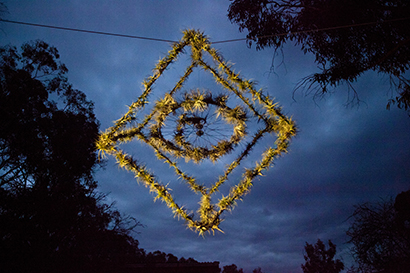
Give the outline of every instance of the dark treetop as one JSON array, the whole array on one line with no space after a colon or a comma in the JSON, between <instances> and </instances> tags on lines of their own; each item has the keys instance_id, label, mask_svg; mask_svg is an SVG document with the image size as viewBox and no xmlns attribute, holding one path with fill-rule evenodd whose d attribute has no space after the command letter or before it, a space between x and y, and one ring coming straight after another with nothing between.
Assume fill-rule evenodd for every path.
<instances>
[{"instance_id":1,"label":"dark treetop","mask_svg":"<svg viewBox=\"0 0 410 273\"><path fill-rule=\"evenodd\" d=\"M406 0L365 0L361 1L349 0L345 1L331 0L295 0L279 1L257 0L233 0L227 14L232 23L238 23L240 31L247 30L249 47L255 42L258 50L269 46L279 50L287 41L294 41L306 53L311 53L315 55L315 61L321 71L308 76L300 82L300 86L316 90L315 97L322 95L328 91L328 87L334 87L342 83L346 83L351 87L353 82L366 71L372 70L389 76L393 85L398 92L397 96L392 96L388 103L387 108L392 104L397 103L398 107L410 111L410 83L407 73L410 63L410 30L409 26L410 2ZM353 100L359 101L355 88Z\"/></svg>"},{"instance_id":2,"label":"dark treetop","mask_svg":"<svg viewBox=\"0 0 410 273\"><path fill-rule=\"evenodd\" d=\"M58 62L59 55L56 48L52 47L41 41L23 44L21 53L14 47L8 46L0 48L0 237L0 268L8 272L87 272L125 262L139 255L138 242L129 236L129 227L118 211L100 202L103 197L95 192L97 184L93 177L93 171L98 166L98 162L94 143L98 133L98 124L93 112L93 105L81 91L73 89L64 76L67 71L66 67Z\"/></svg>"}]
</instances>

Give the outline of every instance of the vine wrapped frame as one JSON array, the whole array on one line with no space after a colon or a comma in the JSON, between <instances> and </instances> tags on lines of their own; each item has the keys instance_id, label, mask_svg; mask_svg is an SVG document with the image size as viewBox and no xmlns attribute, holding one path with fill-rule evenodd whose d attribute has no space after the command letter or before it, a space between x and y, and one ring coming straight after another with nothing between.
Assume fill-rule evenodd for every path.
<instances>
[{"instance_id":1,"label":"vine wrapped frame","mask_svg":"<svg viewBox=\"0 0 410 273\"><path fill-rule=\"evenodd\" d=\"M241 78L212 46L207 37L201 32L194 30L186 30L180 42L174 44L168 55L159 61L153 71L153 75L143 81L144 90L141 96L129 107L128 112L111 127L101 134L96 144L101 153L113 155L121 167L133 172L138 179L142 183L157 195L155 199L161 199L171 208L175 216L182 218L187 222L188 227L202 234L207 231L220 230L219 226L222 221L221 215L224 211L233 209L237 201L250 191L254 179L270 167L274 159L286 151L290 140L296 133L296 127L293 121L281 113L281 109L270 97L263 94L261 90L256 90L253 82ZM183 102L178 102L172 97L182 88L184 83L197 66L209 72L219 84L230 93L236 96L247 108L247 114L263 122L264 127L258 130L246 144L243 149L232 163L228 165L224 172L215 183L208 187L198 183L194 177L182 171L173 158L184 157L197 163L204 159L202 152L208 158L214 161L234 148L245 134L245 125L246 115L234 120L234 132L229 142L219 142L214 149L205 150L201 148L194 147L185 141L183 137L172 142L164 138L161 134L161 125L169 114L179 107L183 107ZM194 214L176 203L169 188L161 183L156 176L141 163L119 148L120 144L130 141L136 138L151 146L154 150L158 158L173 168L177 176L188 184L193 191L201 196L199 212L199 219L195 219ZM174 87L165 96L163 100L157 101L150 114L146 115L142 121L135 126L127 127L136 120L137 113L149 103L148 97L152 90L153 85L171 63L175 61L178 55L183 53L186 46L191 47L191 57L192 61ZM224 196L216 203L212 204L211 197L228 179L229 174L240 165L260 139L268 133L275 133L277 137L274 147L267 148L253 168L245 170L239 183L231 188L228 195ZM222 100L210 100L206 95L202 102L209 104L215 104L226 109L225 113L230 113L234 110L227 107ZM218 67L212 66L203 60L204 51L209 54ZM149 127L149 133L143 133ZM191 93L191 100L195 94ZM187 96L185 102L190 100ZM223 118L227 119L227 114Z\"/></svg>"}]
</instances>

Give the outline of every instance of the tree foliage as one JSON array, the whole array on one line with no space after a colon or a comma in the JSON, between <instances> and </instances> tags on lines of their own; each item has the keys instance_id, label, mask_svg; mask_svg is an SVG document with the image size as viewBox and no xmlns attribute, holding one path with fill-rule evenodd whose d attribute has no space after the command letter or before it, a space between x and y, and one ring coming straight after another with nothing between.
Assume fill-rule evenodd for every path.
<instances>
[{"instance_id":1,"label":"tree foliage","mask_svg":"<svg viewBox=\"0 0 410 273\"><path fill-rule=\"evenodd\" d=\"M0 167L4 171L1 176L1 186L9 188L33 186L38 187L52 187L51 183L59 186L59 180L83 181L85 186L94 184L92 177L93 168L96 164L95 145L88 140L95 138L98 132L98 124L93 113L93 104L86 100L85 94L80 91L73 89L64 76L67 71L65 66L56 62L59 57L57 50L43 42L38 42L23 44L21 54L13 47L5 47L0 49L1 60L0 113L2 128L0 135L1 162ZM52 100L50 96L55 96L59 101Z\"/></svg>"},{"instance_id":2,"label":"tree foliage","mask_svg":"<svg viewBox=\"0 0 410 273\"><path fill-rule=\"evenodd\" d=\"M152 75L143 82L144 90L142 94L129 108L128 112L111 127L101 134L96 145L100 151L114 156L121 167L130 171L153 192L171 208L175 216L182 218L188 223L188 227L202 234L207 231L220 230L221 214L227 210L232 210L238 200L248 193L253 185L253 180L271 166L274 159L286 152L291 138L296 134L296 127L291 119L282 114L280 107L269 97L260 90L256 90L253 82L241 79L240 75L232 70L231 66L211 45L208 39L204 34L194 30L186 30L180 42L174 44L168 55L159 61ZM135 139L139 140L153 148L158 158L175 170L176 175L183 181L197 194L201 196L200 207L198 211L199 219L195 219L193 214L175 202L171 189L161 183L156 176L141 163L120 149L119 145ZM183 171L176 163L179 158L198 163L206 159L214 161L229 153L236 147L246 134L245 122L251 118L261 124L261 128L252 134L245 143L241 143L243 148L233 162L228 165L224 172L215 183L208 187L200 183L192 176ZM163 98L154 103L150 113L140 118L137 113L149 104L148 98L156 81L188 46L191 48L191 63L186 69L184 74ZM207 125L207 117L203 115L203 111L215 106L215 117L223 119L227 123L233 126L233 135L228 139L220 140L210 148L197 146L189 142L184 132L188 126L194 127L198 138L205 134L203 127ZM270 133L278 136L274 146L265 150L260 161L252 168L244 170L243 179L215 204L211 203L211 196L227 181L229 176L250 153L260 139ZM180 101L178 95L194 68L200 68L210 73L229 95L236 97L241 106L227 107L228 95L220 95L198 90L184 93ZM170 116L177 116L176 128L171 139L165 138L162 129ZM212 59L213 63L205 61L205 54Z\"/></svg>"},{"instance_id":3,"label":"tree foliage","mask_svg":"<svg viewBox=\"0 0 410 273\"><path fill-rule=\"evenodd\" d=\"M230 265L227 265L223 267L223 269L222 273L243 273L243 269L242 268L238 269L238 267L234 264Z\"/></svg>"},{"instance_id":4,"label":"tree foliage","mask_svg":"<svg viewBox=\"0 0 410 273\"><path fill-rule=\"evenodd\" d=\"M139 262L147 264L166 263L178 263L185 264L189 263L191 264L195 264L199 263L199 262L192 258L185 259L184 257L179 258L170 253L165 253L158 250L157 251L151 252L147 254L143 253L139 260Z\"/></svg>"},{"instance_id":5,"label":"tree foliage","mask_svg":"<svg viewBox=\"0 0 410 273\"><path fill-rule=\"evenodd\" d=\"M353 244L352 251L355 259L359 266L358 270L364 272L372 271L385 272L407 272L410 267L410 219L409 215L410 207L410 191L401 193L397 196L395 201L391 199L374 204L368 203L362 204L357 206L352 216L353 222L347 233L350 238L349 242Z\"/></svg>"},{"instance_id":6,"label":"tree foliage","mask_svg":"<svg viewBox=\"0 0 410 273\"><path fill-rule=\"evenodd\" d=\"M407 74L410 63L410 30L408 26L410 10L410 2L406 0L368 0L358 1L350 0L346 1L330 0L284 0L280 1L260 0L232 0L228 12L228 16L232 23L238 23L240 31L247 30L249 47L254 41L258 50L269 46L279 50L287 41L293 41L300 46L304 53L312 53L320 69L320 73L315 73L302 80L301 86L316 89L315 96L322 95L328 91L328 87L334 87L342 83L350 84L365 72L371 70L388 75L398 92L398 96L392 96L388 103L387 107L396 103L398 107L410 111L410 82ZM354 99L358 99L356 91Z\"/></svg>"},{"instance_id":7,"label":"tree foliage","mask_svg":"<svg viewBox=\"0 0 410 273\"><path fill-rule=\"evenodd\" d=\"M261 268L259 267L255 269L251 272L254 273L263 273Z\"/></svg>"},{"instance_id":8,"label":"tree foliage","mask_svg":"<svg viewBox=\"0 0 410 273\"><path fill-rule=\"evenodd\" d=\"M25 43L19 52L15 46L0 47L0 241L0 267L8 272L70 272L108 266L135 257L138 253L138 242L129 235L130 226L118 211L101 202L103 196L95 192L97 184L93 177L93 173L98 164L94 141L98 135L98 123L93 112L93 104L87 100L84 93L73 88L68 82L65 76L67 68L59 62L58 50L41 41Z\"/></svg>"},{"instance_id":9,"label":"tree foliage","mask_svg":"<svg viewBox=\"0 0 410 273\"><path fill-rule=\"evenodd\" d=\"M305 250L307 254L303 256L306 262L302 267L304 273L324 273L322 272L331 273L338 273L344 269L344 264L339 259L333 260L336 253L336 246L329 239L329 249L326 250L324 243L318 238L317 244L313 245L306 243Z\"/></svg>"},{"instance_id":10,"label":"tree foliage","mask_svg":"<svg viewBox=\"0 0 410 273\"><path fill-rule=\"evenodd\" d=\"M8 11L7 6L2 2L0 2L0 19L2 19L2 17L1 17L3 13L7 13Z\"/></svg>"}]
</instances>

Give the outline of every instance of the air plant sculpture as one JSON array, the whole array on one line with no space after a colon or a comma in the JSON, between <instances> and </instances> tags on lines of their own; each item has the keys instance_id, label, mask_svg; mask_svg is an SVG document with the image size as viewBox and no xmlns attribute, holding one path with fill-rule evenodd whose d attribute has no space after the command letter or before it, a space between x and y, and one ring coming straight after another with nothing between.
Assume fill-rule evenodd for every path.
<instances>
[{"instance_id":1,"label":"air plant sculpture","mask_svg":"<svg viewBox=\"0 0 410 273\"><path fill-rule=\"evenodd\" d=\"M202 234L207 231L220 230L219 226L222 220L221 215L224 211L230 211L243 196L248 193L253 185L253 180L271 166L274 159L287 151L290 139L296 132L295 124L292 120L281 113L280 107L267 95L263 94L262 90L256 90L253 82L241 78L212 46L207 37L201 32L194 30L186 30L182 39L173 45L167 56L160 60L153 71L153 75L144 80L142 94L129 108L128 112L110 128L99 135L97 146L101 153L114 156L120 166L134 173L137 179L156 194L155 200L160 199L170 207L175 215L185 220L188 227ZM169 165L175 172L178 178L183 180L200 198L199 217L176 203L170 189L159 181L157 177L140 162L119 148L120 144L128 142L136 139L152 147L158 159ZM209 186L202 184L193 176L183 171L177 164L180 158L199 164L205 160L209 160L217 164L220 158L232 152L236 148L241 148L236 157L224 170L217 180ZM190 47L192 61L174 87L161 98L153 103L148 100L154 83L177 58L181 54L185 54L185 47ZM230 175L250 153L256 144L267 134L276 134L276 140L272 147L267 148L252 168L245 169L241 180L215 203L211 203L211 198L230 177ZM198 89L182 91L184 84L195 68L209 72L226 93L215 95L210 91ZM208 113L215 119L228 124L232 132L230 136L207 145L201 145L191 140L205 137L210 123ZM246 122L251 119L255 119L263 126L248 136ZM141 118L141 111L148 103L152 106L150 112ZM164 133L164 127L170 128L171 122L175 127L171 136ZM236 96L237 106L229 106L228 101L230 96ZM212 58L211 65L204 60L204 53Z\"/></svg>"}]
</instances>

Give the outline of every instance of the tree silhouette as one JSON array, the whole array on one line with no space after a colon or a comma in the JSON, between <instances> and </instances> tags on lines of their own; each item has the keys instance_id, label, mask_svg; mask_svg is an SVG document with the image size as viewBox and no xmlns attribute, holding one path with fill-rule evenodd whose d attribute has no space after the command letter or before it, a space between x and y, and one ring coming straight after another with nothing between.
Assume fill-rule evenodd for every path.
<instances>
[{"instance_id":1,"label":"tree silhouette","mask_svg":"<svg viewBox=\"0 0 410 273\"><path fill-rule=\"evenodd\" d=\"M97 182L93 178L93 172L98 166L98 162L94 142L98 135L98 123L93 112L93 104L87 100L85 94L70 85L64 75L68 69L59 62L58 50L41 41L25 43L20 52L13 46L0 47L0 240L0 268L6 272L74 272L81 270L85 272L114 265L138 256L138 242L129 235L129 230L132 219L125 219L108 205L102 203L103 195L96 193Z\"/></svg>"},{"instance_id":2,"label":"tree silhouette","mask_svg":"<svg viewBox=\"0 0 410 273\"><path fill-rule=\"evenodd\" d=\"M315 60L322 72L312 74L301 81L300 85L315 90L315 97L325 94L329 86L334 87L346 82L351 88L353 82L365 72L371 70L388 75L398 92L397 96L392 96L388 103L387 108L396 103L399 108L403 108L410 113L410 81L406 76L410 63L410 30L408 26L410 7L410 2L405 0L396 0L392 1L382 0L346 1L330 0L326 1L318 0L287 0L277 1L255 0L232 0L228 12L228 18L234 23L238 23L240 31L246 29L249 46L256 41L256 49L262 49L269 46L279 50L287 41L294 41L305 54L309 52L315 55ZM352 88L354 92L353 100L359 101L356 91Z\"/></svg>"},{"instance_id":3,"label":"tree silhouette","mask_svg":"<svg viewBox=\"0 0 410 273\"><path fill-rule=\"evenodd\" d=\"M170 263L176 263L178 262L178 258L172 254L170 253L169 252L166 256L167 258L167 262Z\"/></svg>"},{"instance_id":4,"label":"tree silhouette","mask_svg":"<svg viewBox=\"0 0 410 273\"><path fill-rule=\"evenodd\" d=\"M263 273L261 268L259 267L255 269L251 272L254 273Z\"/></svg>"},{"instance_id":5,"label":"tree silhouette","mask_svg":"<svg viewBox=\"0 0 410 273\"><path fill-rule=\"evenodd\" d=\"M4 13L7 13L8 11L7 6L2 2L0 2L0 19L2 19L1 15Z\"/></svg>"},{"instance_id":6,"label":"tree silhouette","mask_svg":"<svg viewBox=\"0 0 410 273\"><path fill-rule=\"evenodd\" d=\"M235 264L231 264L233 265L228 265L223 267L223 269L222 273L243 273L243 269L241 267L239 270Z\"/></svg>"},{"instance_id":7,"label":"tree silhouette","mask_svg":"<svg viewBox=\"0 0 410 273\"><path fill-rule=\"evenodd\" d=\"M344 269L344 265L339 259L333 260L336 253L336 246L329 239L329 249L326 250L326 248L324 244L319 238L317 242L314 246L310 244L306 243L305 250L307 254L303 256L306 262L302 267L304 273L338 273Z\"/></svg>"},{"instance_id":8,"label":"tree silhouette","mask_svg":"<svg viewBox=\"0 0 410 273\"><path fill-rule=\"evenodd\" d=\"M365 271L396 272L407 272L410 267L410 220L408 213L410 209L410 191L401 193L397 196L395 201L391 199L374 204L368 203L362 204L357 206L352 216L353 222L347 233L350 238L349 242L353 244L351 251L355 259L359 266L358 270Z\"/></svg>"},{"instance_id":9,"label":"tree silhouette","mask_svg":"<svg viewBox=\"0 0 410 273\"><path fill-rule=\"evenodd\" d=\"M403 192L397 195L396 200L395 198L394 208L397 214L396 216L396 220L397 220L399 225L403 228L409 228L410 230L410 189L409 191Z\"/></svg>"}]
</instances>

